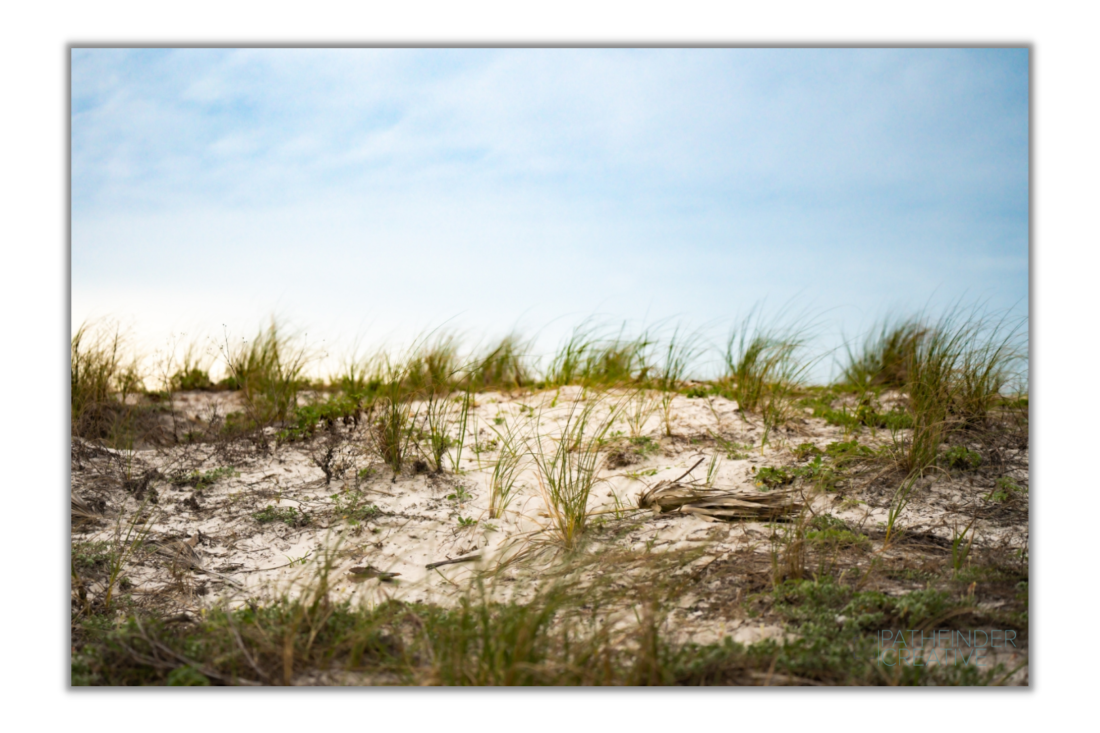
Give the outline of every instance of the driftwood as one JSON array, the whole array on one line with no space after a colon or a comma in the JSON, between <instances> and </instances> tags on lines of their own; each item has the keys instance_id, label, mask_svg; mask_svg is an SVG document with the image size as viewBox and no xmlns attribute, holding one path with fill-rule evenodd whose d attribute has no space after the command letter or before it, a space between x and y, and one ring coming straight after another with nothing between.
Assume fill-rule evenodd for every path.
<instances>
[{"instance_id":1,"label":"driftwood","mask_svg":"<svg viewBox=\"0 0 1100 733\"><path fill-rule=\"evenodd\" d=\"M659 513L678 511L715 519L731 520L740 519L777 519L797 513L802 508L797 490L785 490L762 492L731 491L712 488L693 481L682 481L703 461L701 460L675 480L660 482L639 496L638 501L639 508L653 510Z\"/></svg>"}]
</instances>

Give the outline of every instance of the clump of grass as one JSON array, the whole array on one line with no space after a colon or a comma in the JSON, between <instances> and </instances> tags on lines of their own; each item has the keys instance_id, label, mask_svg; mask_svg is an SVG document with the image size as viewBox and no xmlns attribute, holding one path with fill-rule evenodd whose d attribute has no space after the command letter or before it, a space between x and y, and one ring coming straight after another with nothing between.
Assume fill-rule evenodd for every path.
<instances>
[{"instance_id":1,"label":"clump of grass","mask_svg":"<svg viewBox=\"0 0 1100 733\"><path fill-rule=\"evenodd\" d=\"M648 335L643 334L633 339L624 338L621 331L618 337L598 343L589 353L585 363L582 384L592 387L603 387L626 386L643 382L648 379L653 366L648 363L649 351L653 344Z\"/></svg>"},{"instance_id":2,"label":"clump of grass","mask_svg":"<svg viewBox=\"0 0 1100 733\"><path fill-rule=\"evenodd\" d=\"M642 387L635 390L631 395L625 406L623 415L629 429L631 438L638 438L642 437L644 426L661 405L662 397L660 393Z\"/></svg>"},{"instance_id":3,"label":"clump of grass","mask_svg":"<svg viewBox=\"0 0 1100 733\"><path fill-rule=\"evenodd\" d=\"M273 320L266 330L261 330L252 342L244 342L232 348L227 341L222 349L229 373L225 386L242 392L246 408L246 419L254 426L264 426L276 421L286 420L297 404L297 396L304 380L304 371L310 357L304 346L297 345L294 340L280 332L278 324Z\"/></svg>"},{"instance_id":4,"label":"clump of grass","mask_svg":"<svg viewBox=\"0 0 1100 733\"><path fill-rule=\"evenodd\" d=\"M662 351L662 357L655 372L655 385L660 391L660 403L666 436L672 436L672 404L687 374L688 369L699 352L699 343L697 334L682 334L680 327L676 327Z\"/></svg>"},{"instance_id":5,"label":"clump of grass","mask_svg":"<svg viewBox=\"0 0 1100 733\"><path fill-rule=\"evenodd\" d=\"M455 442L451 435L457 424L460 434L459 440L463 441L470 403L468 395L460 399L452 399L452 391L457 383L456 377L460 369L455 342L452 337L442 337L433 344L422 349L406 369L408 373L406 380L413 395L419 397L423 404L425 429L421 442L434 473L442 473L444 469L444 459Z\"/></svg>"},{"instance_id":6,"label":"clump of grass","mask_svg":"<svg viewBox=\"0 0 1100 733\"><path fill-rule=\"evenodd\" d=\"M1002 392L1015 378L1018 364L1024 359L1017 342L1022 322L1013 325L1005 317L995 321L989 318L976 318L969 323L965 329L968 333L967 345L962 353L953 410L964 428L980 428L985 424L987 417L997 403L1003 400Z\"/></svg>"},{"instance_id":7,"label":"clump of grass","mask_svg":"<svg viewBox=\"0 0 1100 733\"><path fill-rule=\"evenodd\" d=\"M907 388L914 427L905 457L906 467L911 471L922 471L935 462L939 445L955 430L982 423L1007 378L1007 372L1015 356L1010 347L1010 336L1000 333L1000 323L989 333L982 318L961 319L957 312L951 312L929 330L910 358Z\"/></svg>"},{"instance_id":8,"label":"clump of grass","mask_svg":"<svg viewBox=\"0 0 1100 733\"><path fill-rule=\"evenodd\" d=\"M587 321L576 327L552 358L545 374L545 386L552 387L580 384L584 369L585 361L589 351L594 348L596 337L590 323Z\"/></svg>"},{"instance_id":9,"label":"clump of grass","mask_svg":"<svg viewBox=\"0 0 1100 733\"><path fill-rule=\"evenodd\" d=\"M418 411L414 413L412 397L404 385L405 370L403 366L390 363L387 367L385 380L379 392L380 405L377 418L372 426L371 434L375 448L385 464L393 471L393 482L397 478L405 464L415 429Z\"/></svg>"},{"instance_id":10,"label":"clump of grass","mask_svg":"<svg viewBox=\"0 0 1100 733\"><path fill-rule=\"evenodd\" d=\"M378 356L360 356L358 342L352 351L342 357L338 371L329 377L329 383L345 397L368 405L382 386L384 361Z\"/></svg>"},{"instance_id":11,"label":"clump of grass","mask_svg":"<svg viewBox=\"0 0 1100 733\"><path fill-rule=\"evenodd\" d=\"M71 427L73 434L90 439L106 439L114 443L132 441L133 406L129 404L129 397L144 388L137 359L127 359L125 353L125 341L118 327L107 324L95 325L84 323L71 339Z\"/></svg>"},{"instance_id":12,"label":"clump of grass","mask_svg":"<svg viewBox=\"0 0 1100 733\"><path fill-rule=\"evenodd\" d=\"M215 387L209 375L209 371L212 359L208 356L202 353L196 343L192 342L188 345L179 361L171 357L171 372L166 381L167 389L171 392L186 391L209 390Z\"/></svg>"},{"instance_id":13,"label":"clump of grass","mask_svg":"<svg viewBox=\"0 0 1100 733\"><path fill-rule=\"evenodd\" d=\"M741 413L760 413L766 428L761 447L767 442L767 436L773 428L787 422L791 417L793 405L792 398L803 380L810 364L800 358L808 340L808 328L799 325L783 328L761 321L755 308L735 331L728 338L725 353L726 374L719 384L719 389L735 400Z\"/></svg>"},{"instance_id":14,"label":"clump of grass","mask_svg":"<svg viewBox=\"0 0 1100 733\"><path fill-rule=\"evenodd\" d=\"M546 372L545 386L554 387L577 385L593 388L608 388L634 385L649 378L652 367L649 363L649 352L654 342L644 333L634 338L625 337L625 324L615 337L603 336L601 329L588 320L579 325L555 354Z\"/></svg>"},{"instance_id":15,"label":"clump of grass","mask_svg":"<svg viewBox=\"0 0 1100 733\"><path fill-rule=\"evenodd\" d=\"M455 378L460 369L460 361L457 338L451 334L441 334L430 340L424 339L408 360L404 369L404 381L406 389L411 393L428 396L442 396L451 392L454 386Z\"/></svg>"},{"instance_id":16,"label":"clump of grass","mask_svg":"<svg viewBox=\"0 0 1100 733\"><path fill-rule=\"evenodd\" d=\"M474 391L491 390L509 391L525 388L534 382L528 360L529 344L515 334L509 334L474 360L472 366L468 368L466 377L468 387Z\"/></svg>"},{"instance_id":17,"label":"clump of grass","mask_svg":"<svg viewBox=\"0 0 1100 733\"><path fill-rule=\"evenodd\" d=\"M908 382L908 369L922 341L928 333L928 328L915 319L899 320L887 318L865 339L858 352L852 350L850 344L846 344L847 363L842 372L841 382L846 386L861 390L879 387L898 389L904 388Z\"/></svg>"},{"instance_id":18,"label":"clump of grass","mask_svg":"<svg viewBox=\"0 0 1100 733\"><path fill-rule=\"evenodd\" d=\"M612 425L617 412L617 405L612 405L608 413L601 418L597 412L599 406L596 400L574 401L570 406L559 435L553 439L549 436L536 435L531 441L529 447L536 469L536 474L557 539L565 549L573 549L584 532L587 520L587 504L592 489L598 483L597 472L601 444ZM541 412L536 423L541 423Z\"/></svg>"},{"instance_id":19,"label":"clump of grass","mask_svg":"<svg viewBox=\"0 0 1100 733\"><path fill-rule=\"evenodd\" d=\"M499 519L515 497L517 490L517 481L522 471L526 453L522 437L507 423L500 429L492 428L498 437L500 449L490 480L490 496L489 515L490 519Z\"/></svg>"}]
</instances>

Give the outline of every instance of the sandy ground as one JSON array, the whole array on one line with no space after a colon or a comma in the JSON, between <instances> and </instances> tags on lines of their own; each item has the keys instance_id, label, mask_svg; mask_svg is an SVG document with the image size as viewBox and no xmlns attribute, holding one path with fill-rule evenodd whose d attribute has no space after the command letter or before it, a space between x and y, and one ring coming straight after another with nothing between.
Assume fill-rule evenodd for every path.
<instances>
[{"instance_id":1,"label":"sandy ground","mask_svg":"<svg viewBox=\"0 0 1100 733\"><path fill-rule=\"evenodd\" d=\"M258 602L295 589L314 575L320 558L332 558L334 594L373 602L385 598L450 603L473 572L489 568L538 541L552 539L547 509L533 465L519 473L517 496L500 519L489 518L490 481L502 431L554 436L574 406L595 398L576 386L521 396L477 394L458 473L407 472L395 478L370 449L366 427L340 425L310 440L277 444L270 429L267 451L252 443L200 443L127 452L98 448L74 438L72 493L107 509L105 520L73 524L73 543L112 540L143 504L152 511L149 523L134 527L153 542L185 539L199 533L196 549L204 567L236 582L214 575L179 571L162 557L136 549L125 572L136 594L174 594L184 612L196 613L213 604ZM704 481L712 455L721 455L711 482L718 489L760 490L754 475L761 467L793 464L792 447L808 442L820 447L849 438L844 430L808 416L777 432L760 448L763 427L747 420L724 397L674 397L671 436L667 436L659 408L640 427L651 440L648 456L627 450L616 458L601 457L600 480L589 501L595 551L603 541L640 549L674 549L706 545L701 565L752 554L762 565L770 562L772 528L761 522L716 522L680 513L658 515L634 510L640 493L661 480L677 478L701 460L691 477ZM1027 551L1027 513L1002 516L967 479L937 477L924 482L900 521L908 534L947 548L969 517L977 516L974 546ZM681 598L677 634L702 644L730 636L744 644L785 634L781 626L744 617L725 606L694 595ZM890 495L872 484L862 489L814 497L811 510L835 516L873 537L886 525ZM195 426L239 408L236 394L195 392L175 395L172 408ZM255 515L268 507L309 515L308 525L258 521ZM232 468L202 490L170 480L173 476ZM340 512L354 498L379 510L375 516L357 521ZM622 418L609 430L609 449L629 445L630 428ZM353 575L349 569L366 565L398 575L392 583ZM335 446L329 483L316 460L327 445ZM860 441L873 446L890 441L887 431L863 432ZM1026 448L1012 470L1017 481L1027 485ZM599 401L597 417L627 397L611 395ZM429 569L427 564L476 556L481 559ZM1027 650L1002 653L1009 666ZM616 525L616 533L600 533L601 526Z\"/></svg>"}]
</instances>

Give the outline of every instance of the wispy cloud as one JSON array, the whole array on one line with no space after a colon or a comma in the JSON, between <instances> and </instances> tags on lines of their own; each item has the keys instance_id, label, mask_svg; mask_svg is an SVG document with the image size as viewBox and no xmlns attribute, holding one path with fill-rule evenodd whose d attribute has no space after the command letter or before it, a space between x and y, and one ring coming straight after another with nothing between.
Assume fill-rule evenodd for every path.
<instances>
[{"instance_id":1,"label":"wispy cloud","mask_svg":"<svg viewBox=\"0 0 1100 733\"><path fill-rule=\"evenodd\" d=\"M596 50L75 50L72 57L73 320L108 307L162 313L193 308L247 321L280 303L299 318L356 327L367 311L395 326L466 313L476 327L499 328L531 309L548 314L597 308L621 315L682 316L699 321L735 314L766 295L773 303L798 294L826 308L847 307L863 317L889 305L911 306L967 293L1006 305L1026 301L1028 240L1028 58L1022 50Z\"/></svg>"}]
</instances>

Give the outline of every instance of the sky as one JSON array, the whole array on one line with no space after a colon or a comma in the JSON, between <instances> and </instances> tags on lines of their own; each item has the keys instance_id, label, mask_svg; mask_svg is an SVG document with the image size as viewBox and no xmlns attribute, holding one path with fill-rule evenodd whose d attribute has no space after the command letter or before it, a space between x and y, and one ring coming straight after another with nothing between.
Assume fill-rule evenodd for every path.
<instances>
[{"instance_id":1,"label":"sky","mask_svg":"<svg viewBox=\"0 0 1100 733\"><path fill-rule=\"evenodd\" d=\"M73 49L71 60L71 328L89 320L117 319L143 344L157 346L177 337L249 337L274 314L333 357L353 344L400 343L440 326L477 340L519 329L546 351L587 316L608 324L686 325L716 343L755 306L818 324L816 349L828 353L886 316L978 303L991 311L1026 318L1029 293L1029 61L1027 49Z\"/></svg>"}]
</instances>

